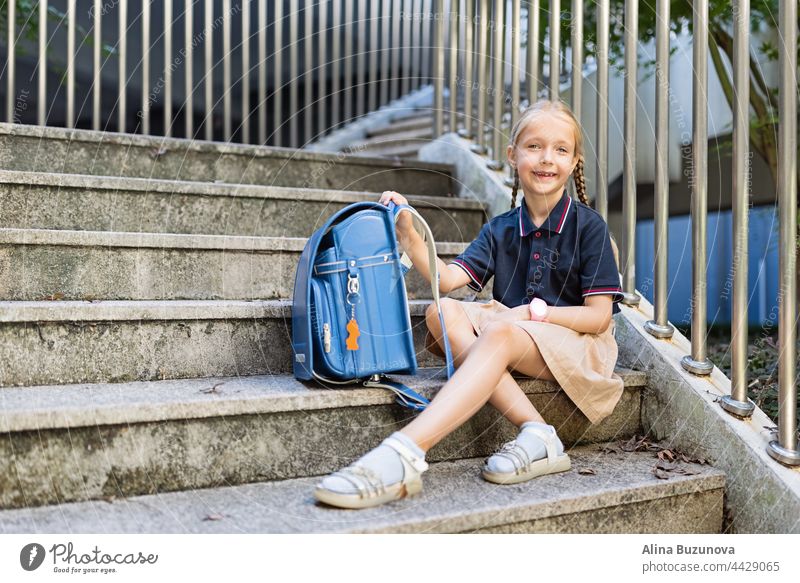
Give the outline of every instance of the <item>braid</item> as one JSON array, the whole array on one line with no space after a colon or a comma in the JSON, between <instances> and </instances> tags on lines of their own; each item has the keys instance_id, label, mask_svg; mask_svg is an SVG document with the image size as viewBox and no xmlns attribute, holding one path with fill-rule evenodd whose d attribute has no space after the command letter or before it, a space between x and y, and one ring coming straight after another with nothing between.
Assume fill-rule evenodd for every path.
<instances>
[{"instance_id":1,"label":"braid","mask_svg":"<svg viewBox=\"0 0 800 583\"><path fill-rule=\"evenodd\" d=\"M514 181L512 189L511 202L511 211L516 207L516 202L519 186L520 184L519 175L516 168L514 168Z\"/></svg>"},{"instance_id":2,"label":"braid","mask_svg":"<svg viewBox=\"0 0 800 583\"><path fill-rule=\"evenodd\" d=\"M579 201L589 206L589 201L586 192L586 184L584 172L584 157L581 155L576 166L573 174L573 178L578 196Z\"/></svg>"}]
</instances>

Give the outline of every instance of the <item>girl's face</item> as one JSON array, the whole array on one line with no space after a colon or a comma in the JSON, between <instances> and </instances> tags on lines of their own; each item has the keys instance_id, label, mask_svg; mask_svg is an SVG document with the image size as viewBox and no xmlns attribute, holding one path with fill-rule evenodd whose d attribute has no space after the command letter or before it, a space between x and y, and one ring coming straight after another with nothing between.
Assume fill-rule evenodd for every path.
<instances>
[{"instance_id":1,"label":"girl's face","mask_svg":"<svg viewBox=\"0 0 800 583\"><path fill-rule=\"evenodd\" d=\"M560 194L578 162L573 124L559 115L551 112L540 112L529 121L520 133L515 147L508 146L508 157L511 165L516 167L519 174L520 184L526 196L546 196Z\"/></svg>"}]
</instances>

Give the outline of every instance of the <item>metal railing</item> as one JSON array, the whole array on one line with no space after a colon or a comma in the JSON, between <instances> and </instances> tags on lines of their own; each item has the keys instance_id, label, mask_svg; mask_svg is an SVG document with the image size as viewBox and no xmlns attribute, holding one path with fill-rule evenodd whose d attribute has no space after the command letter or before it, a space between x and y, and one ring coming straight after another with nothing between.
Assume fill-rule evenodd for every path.
<instances>
[{"instance_id":1,"label":"metal railing","mask_svg":"<svg viewBox=\"0 0 800 583\"><path fill-rule=\"evenodd\" d=\"M449 11L449 18L466 18L468 33L446 45L437 42L437 73L434 77L436 136L445 131L444 84L449 78L438 73L448 55L458 52L462 57L453 75L464 80L465 108L454 117L452 92L447 130L474 138L473 151L486 155L488 167L503 170L509 128L524 105L544 95L558 100L564 77L560 71L564 47L560 39L560 24L568 15L572 41L571 106L579 121L582 115L584 9L580 1L573 0L570 13L563 12L559 0L549 0L550 14L543 14L538 0L489 3L464 1L461 12ZM797 131L797 2L781 0L779 18L780 55L778 192L780 231L779 356L779 413L777 437L767 448L770 456L787 465L800 464L797 434L796 357ZM734 144L733 191L734 237L732 351L732 394L719 402L724 409L739 417L748 417L755 407L747 397L748 380L746 363L748 334L747 261L748 212L750 195L749 158L750 0L736 0L734 7ZM707 310L706 277L708 130L708 34L693 35L692 138L692 289L691 354L681 359L682 368L696 375L708 375L714 367L706 355ZM670 0L656 0L655 213L654 319L645 324L646 331L657 338L670 338L674 331L667 314L668 277L667 254L669 207L669 114ZM638 59L638 1L626 0L624 7L624 97L622 274L626 305L637 305L640 299L635 289L636 165L635 153ZM596 64L596 161L595 208L606 218L608 210L609 0L592 2L597 29L594 60ZM709 31L708 0L695 0L693 7L693 31ZM521 63L516 37L527 22L526 64ZM526 101L520 102L520 73L525 81ZM436 13L447 13L443 0L436 1ZM540 33L540 21L550 21L543 38ZM442 38L445 22L438 21L438 38ZM509 40L512 50L508 59L504 52ZM547 44L547 55L540 53Z\"/></svg>"},{"instance_id":2,"label":"metal railing","mask_svg":"<svg viewBox=\"0 0 800 583\"><path fill-rule=\"evenodd\" d=\"M68 0L66 11L66 126L89 123L93 128L147 133L153 130L153 104L161 104L163 133L297 147L432 80L434 85L434 137L451 130L474 140L473 150L486 156L489 167L504 170L508 130L523 106L543 95L559 100L562 84L571 81L572 108L580 122L584 77L584 5L578 0L563 12L559 0L549 0L549 13L544 14L539 1L421 0L286 2L214 0L176 2L162 0L163 30L150 28L151 1L129 5L127 0L80 2ZM769 444L769 454L784 464L800 464L797 440L796 351L797 123L797 2L781 0L779 17L780 49L778 194L780 227L779 402L778 439ZM734 1L734 142L733 193L734 237L732 351L732 394L720 401L724 410L743 418L754 410L747 396L747 285L749 181L749 0ZM689 372L703 376L714 368L706 356L706 262L708 127L708 34L694 37L692 192L692 349L680 363ZM674 333L667 314L667 256L669 193L668 173L670 20L669 0L656 0L655 199L654 317L644 328L656 338L670 338ZM635 289L636 163L635 149L638 63L638 2L627 0L624 9L624 95L622 276L626 305L637 305L640 299ZM596 68L596 162L595 207L606 218L608 213L609 93L609 0L599 0L589 5L597 24L594 60ZM45 0L38 4L38 124L52 123L46 73L52 65L49 29L53 14ZM7 3L6 119L15 121L16 48L20 37L14 1ZM76 101L77 73L76 34L83 29L93 30L91 100ZM708 30L708 0L693 2L694 31ZM105 22L113 12L118 31L109 56L103 59ZM141 48L131 56L130 29L140 18ZM162 39L163 60L155 65L150 52L154 38ZM110 83L117 83L116 100L105 110L102 103ZM571 47L562 41L561 23L569 17ZM173 74L177 56L185 67L182 87ZM177 17L183 18L183 43L175 42ZM561 75L562 63L567 64L565 49L571 53L570 75ZM133 76L140 80L138 105L130 84ZM221 29L222 51L215 54L215 33ZM203 76L197 81L187 63L200 66ZM237 45L231 31L235 20L242 31ZM132 99L139 109L132 123L128 106ZM116 58L117 77L107 81ZM151 64L159 71L157 80L151 79ZM527 33L523 64L522 31ZM139 59L138 67L128 70L132 59ZM445 83L450 98L445 110ZM221 81L214 76L221 66Z\"/></svg>"},{"instance_id":3,"label":"metal railing","mask_svg":"<svg viewBox=\"0 0 800 583\"><path fill-rule=\"evenodd\" d=\"M5 81L5 121L20 122L23 116L17 105L20 92L35 81L36 117L24 122L122 132L300 147L355 119L431 82L429 63L434 55L429 32L434 23L431 0L319 0L145 0L133 3L126 0L41 0L36 4L5 0L6 44L0 47L0 64ZM39 55L35 62L27 56Z\"/></svg>"}]
</instances>

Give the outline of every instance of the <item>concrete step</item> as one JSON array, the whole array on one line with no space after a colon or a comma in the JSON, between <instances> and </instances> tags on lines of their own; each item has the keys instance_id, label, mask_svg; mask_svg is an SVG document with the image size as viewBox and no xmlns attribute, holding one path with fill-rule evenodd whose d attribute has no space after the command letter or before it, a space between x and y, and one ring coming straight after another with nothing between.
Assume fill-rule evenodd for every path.
<instances>
[{"instance_id":1,"label":"concrete step","mask_svg":"<svg viewBox=\"0 0 800 583\"><path fill-rule=\"evenodd\" d=\"M426 119L412 119L409 120L391 123L371 129L372 130L367 131L367 137L373 137L396 134L397 133L412 130L431 128L430 120Z\"/></svg>"},{"instance_id":2,"label":"concrete step","mask_svg":"<svg viewBox=\"0 0 800 583\"><path fill-rule=\"evenodd\" d=\"M0 170L0 227L21 228L135 232L191 233L225 235L308 237L331 214L349 204L364 201L376 201L380 197L375 193L272 186L238 185L131 178L7 171ZM416 196L411 192L404 192L430 225L436 241L467 241L476 236L485 219L483 207L478 201L449 197Z\"/></svg>"},{"instance_id":3,"label":"concrete step","mask_svg":"<svg viewBox=\"0 0 800 583\"><path fill-rule=\"evenodd\" d=\"M291 331L291 304L289 300L246 301L220 300L207 301L195 300L153 301L78 301L0 302L0 386L23 386L93 382L109 382L286 373L292 370ZM424 350L426 300L411 300L409 307L419 366L439 366L442 360Z\"/></svg>"},{"instance_id":4,"label":"concrete step","mask_svg":"<svg viewBox=\"0 0 800 583\"><path fill-rule=\"evenodd\" d=\"M571 449L572 470L511 486L500 486L483 481L479 474L483 458L434 463L423 477L423 492L411 498L356 512L337 509L314 502L313 489L320 479L311 477L237 486L151 495L120 500L83 502L0 512L0 533L158 533L343 533L347 532L444 533L720 533L722 526L725 475L714 467L689 465L696 475L676 475L667 480L657 479L651 471L656 460L651 452L609 454L594 444Z\"/></svg>"},{"instance_id":5,"label":"concrete step","mask_svg":"<svg viewBox=\"0 0 800 583\"><path fill-rule=\"evenodd\" d=\"M62 300L163 300L187 299L204 300L222 299L241 300L292 298L296 271L307 238L269 237L242 237L214 235L15 229L0 229L0 298L19 301ZM415 269L405 276L408 298L432 299L430 284ZM437 243L437 255L445 261L453 259L466 248L467 243ZM451 295L462 298L475 293L465 286ZM478 297L491 299L491 286L487 286Z\"/></svg>"},{"instance_id":6,"label":"concrete step","mask_svg":"<svg viewBox=\"0 0 800 583\"><path fill-rule=\"evenodd\" d=\"M0 127L0 168L7 170L197 181L206 182L220 181L231 184L251 184L380 192L388 188L402 192L413 192L420 195L441 196L453 191L451 166L417 161L409 162L351 156L294 149L196 141L191 140L2 123Z\"/></svg>"},{"instance_id":7,"label":"concrete step","mask_svg":"<svg viewBox=\"0 0 800 583\"><path fill-rule=\"evenodd\" d=\"M415 142L407 144L380 146L376 146L372 149L363 151L365 155L376 156L380 156L389 159L397 160L400 159L412 159L416 157L419 151L427 142ZM363 155L356 151L352 155Z\"/></svg>"},{"instance_id":8,"label":"concrete step","mask_svg":"<svg viewBox=\"0 0 800 583\"><path fill-rule=\"evenodd\" d=\"M374 137L358 142L353 143L350 147L352 151L360 151L367 152L384 149L388 147L395 147L415 145L419 147L431 142L433 138L433 131L430 126L426 128L408 130L392 134L385 134Z\"/></svg>"},{"instance_id":9,"label":"concrete step","mask_svg":"<svg viewBox=\"0 0 800 583\"><path fill-rule=\"evenodd\" d=\"M0 425L0 507L9 508L92 499L295 478L329 473L357 458L411 418L411 414L395 403L391 391L360 388L324 389L315 383L302 383L287 375L277 375L108 384L0 388L3 412ZM619 369L627 388L613 415L593 426L579 413L555 383L520 378L519 384L546 419L557 427L565 444L625 439L639 432L640 391L646 380L642 373ZM514 438L517 429L488 404L469 421L427 453L429 462L489 455L504 442ZM394 376L432 399L444 382L441 369L422 369L414 376Z\"/></svg>"}]
</instances>

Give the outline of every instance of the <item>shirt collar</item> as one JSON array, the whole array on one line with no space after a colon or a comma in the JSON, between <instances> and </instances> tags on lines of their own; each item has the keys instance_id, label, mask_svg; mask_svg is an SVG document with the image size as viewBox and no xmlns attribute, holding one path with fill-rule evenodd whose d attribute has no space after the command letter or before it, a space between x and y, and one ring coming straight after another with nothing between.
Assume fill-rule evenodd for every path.
<instances>
[{"instance_id":1,"label":"shirt collar","mask_svg":"<svg viewBox=\"0 0 800 583\"><path fill-rule=\"evenodd\" d=\"M554 233L561 233L566 222L566 218L572 206L572 200L565 190L561 198L539 229L542 230L547 230ZM521 236L526 236L537 230L528 212L527 207L523 198L522 204L518 208L518 222Z\"/></svg>"}]
</instances>

